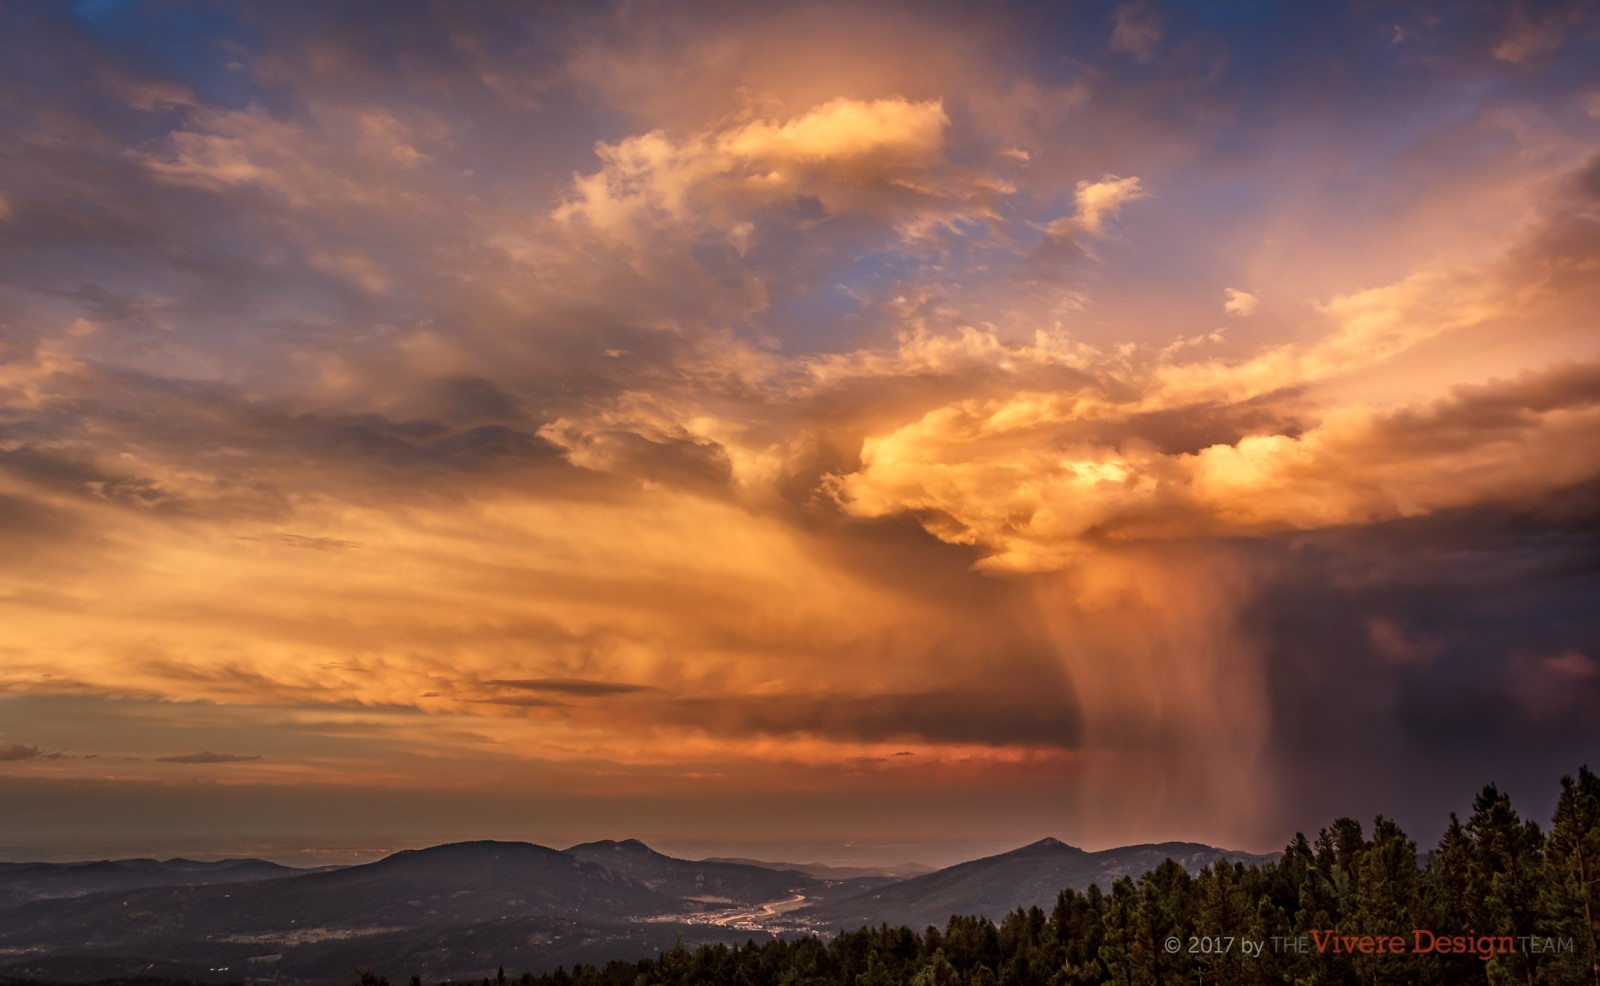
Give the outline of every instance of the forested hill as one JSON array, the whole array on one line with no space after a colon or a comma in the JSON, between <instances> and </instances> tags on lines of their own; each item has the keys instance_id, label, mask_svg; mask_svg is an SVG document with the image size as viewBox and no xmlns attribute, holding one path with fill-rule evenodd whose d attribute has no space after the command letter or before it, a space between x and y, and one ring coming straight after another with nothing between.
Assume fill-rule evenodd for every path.
<instances>
[{"instance_id":1,"label":"forested hill","mask_svg":"<svg viewBox=\"0 0 1600 986\"><path fill-rule=\"evenodd\" d=\"M964 863L867 892L813 910L819 923L832 928L848 928L886 923L917 928L942 924L952 914L985 916L997 920L1013 910L1037 905L1048 909L1062 888L1084 889L1095 883L1107 887L1120 876L1138 876L1171 858L1189 872L1196 872L1219 859L1242 862L1262 862L1272 857L1222 850L1194 843L1169 843L1131 846L1093 852L1073 847L1051 837L1009 852Z\"/></svg>"},{"instance_id":2,"label":"forested hill","mask_svg":"<svg viewBox=\"0 0 1600 986\"><path fill-rule=\"evenodd\" d=\"M1464 823L1453 815L1440 843L1419 863L1416 844L1393 822L1379 816L1369 831L1352 819L1339 819L1311 841L1299 835L1276 860L1249 864L1221 860L1193 876L1176 862L1164 862L1136 879L1119 878L1106 889L1062 890L1051 907L1012 911L997 924L981 917L953 917L921 932L884 925L843 932L827 939L810 936L736 947L674 948L654 958L521 977L525 986L745 986L749 984L807 984L811 986L1089 986L1093 984L1276 984L1466 986L1494 983L1571 986L1600 985L1600 779L1586 768L1563 783L1549 831L1519 816L1507 796L1491 785L1481 791Z\"/></svg>"}]
</instances>

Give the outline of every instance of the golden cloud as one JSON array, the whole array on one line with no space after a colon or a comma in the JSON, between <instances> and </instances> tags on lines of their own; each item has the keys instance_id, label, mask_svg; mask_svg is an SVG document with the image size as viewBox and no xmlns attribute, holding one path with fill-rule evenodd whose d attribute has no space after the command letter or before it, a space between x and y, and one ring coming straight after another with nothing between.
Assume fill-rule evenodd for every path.
<instances>
[{"instance_id":1,"label":"golden cloud","mask_svg":"<svg viewBox=\"0 0 1600 986\"><path fill-rule=\"evenodd\" d=\"M645 228L658 223L735 228L741 217L764 206L812 198L828 213L863 212L909 222L922 212L941 216L986 214L985 199L1009 189L1002 181L962 173L948 164L943 154L949 121L940 100L914 101L898 97L870 100L835 98L783 122L758 119L711 128L679 141L659 130L595 148L604 165L599 172L574 178L573 196L552 213L561 224L579 221L614 241L633 241Z\"/></svg>"}]
</instances>

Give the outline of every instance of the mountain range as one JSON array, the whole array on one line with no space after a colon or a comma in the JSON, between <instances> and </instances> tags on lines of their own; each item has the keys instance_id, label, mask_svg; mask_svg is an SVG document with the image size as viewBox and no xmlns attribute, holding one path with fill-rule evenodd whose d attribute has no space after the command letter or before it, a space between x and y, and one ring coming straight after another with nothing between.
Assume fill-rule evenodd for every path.
<instances>
[{"instance_id":1,"label":"mountain range","mask_svg":"<svg viewBox=\"0 0 1600 986\"><path fill-rule=\"evenodd\" d=\"M885 874L859 874L840 879L750 862L680 859L656 852L638 840L588 842L561 851L525 842L468 842L404 851L365 865L305 872L254 859L217 862L130 860L80 864L5 864L0 874L0 977L54 981L145 977L182 978L200 982L346 982L353 967L374 967L400 981L414 973L426 981L492 975L500 967L518 971L644 956L674 944L733 943L876 924L942 925L952 913L998 917L1018 906L1051 906L1059 890L1141 873L1170 857L1193 871L1217 859L1261 859L1195 844L1176 843L1087 852L1049 838L1017 850L901 880Z\"/></svg>"}]
</instances>

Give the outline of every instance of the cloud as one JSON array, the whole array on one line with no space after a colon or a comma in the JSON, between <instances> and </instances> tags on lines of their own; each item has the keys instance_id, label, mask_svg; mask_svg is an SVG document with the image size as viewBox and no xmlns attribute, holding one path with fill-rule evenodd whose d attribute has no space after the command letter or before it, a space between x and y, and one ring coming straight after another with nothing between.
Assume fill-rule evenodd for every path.
<instances>
[{"instance_id":1,"label":"cloud","mask_svg":"<svg viewBox=\"0 0 1600 986\"><path fill-rule=\"evenodd\" d=\"M1128 54L1136 62L1142 64L1150 61L1162 39L1162 31L1160 17L1148 0L1137 0L1117 6L1114 12L1114 26L1109 44L1112 50Z\"/></svg>"},{"instance_id":2,"label":"cloud","mask_svg":"<svg viewBox=\"0 0 1600 986\"><path fill-rule=\"evenodd\" d=\"M489 679L482 683L495 687L544 692L586 697L627 694L653 690L651 686L622 682L599 681L573 678L540 678L536 679Z\"/></svg>"},{"instance_id":3,"label":"cloud","mask_svg":"<svg viewBox=\"0 0 1600 986\"><path fill-rule=\"evenodd\" d=\"M1509 21L1503 34L1491 49L1496 59L1524 67L1542 57L1557 51L1584 21L1592 7L1581 0L1568 0L1568 2L1549 5L1532 5L1540 13L1530 13L1530 5L1520 2L1509 5Z\"/></svg>"},{"instance_id":4,"label":"cloud","mask_svg":"<svg viewBox=\"0 0 1600 986\"><path fill-rule=\"evenodd\" d=\"M1353 406L1326 411L1319 424L1298 435L1253 435L1190 453L1164 454L1135 439L1113 447L1072 441L1079 401L1050 394L1019 395L1004 401L969 401L935 410L912 424L864 443L861 469L830 481L841 508L863 518L913 511L929 532L952 543L979 545L992 552L984 566L1024 571L1068 565L1097 540L1246 536L1376 521L1480 503L1515 501L1590 478L1598 467L1569 458L1561 450L1600 439L1600 363L1584 363L1467 389L1434 403L1385 410Z\"/></svg>"},{"instance_id":5,"label":"cloud","mask_svg":"<svg viewBox=\"0 0 1600 986\"><path fill-rule=\"evenodd\" d=\"M260 755L245 755L208 752L154 758L160 762L183 764L215 764L248 762L262 760Z\"/></svg>"},{"instance_id":6,"label":"cloud","mask_svg":"<svg viewBox=\"0 0 1600 986\"><path fill-rule=\"evenodd\" d=\"M471 700L483 704L504 706L512 708L539 709L554 708L569 708L570 704L559 700L533 696L500 696L494 697Z\"/></svg>"},{"instance_id":7,"label":"cloud","mask_svg":"<svg viewBox=\"0 0 1600 986\"><path fill-rule=\"evenodd\" d=\"M359 547L359 543L343 539L320 536L311 536L287 533L280 533L277 537L279 541L287 546L317 550L344 550Z\"/></svg>"},{"instance_id":8,"label":"cloud","mask_svg":"<svg viewBox=\"0 0 1600 986\"><path fill-rule=\"evenodd\" d=\"M767 121L754 121L722 135L718 140L719 148L736 159L756 163L812 162L849 169L862 168L861 176L869 179L891 173L898 166L924 167L940 158L949 119L938 102L913 103L902 100L878 100L867 102L840 99L823 104L794 119L777 125Z\"/></svg>"},{"instance_id":9,"label":"cloud","mask_svg":"<svg viewBox=\"0 0 1600 986\"><path fill-rule=\"evenodd\" d=\"M240 110L190 109L186 128L170 133L164 151L141 156L140 161L160 179L221 193L240 186L269 190L293 206L345 209L352 205L371 206L399 191L394 178L428 158L416 145L442 138L440 131L427 125L408 126L385 113L350 111L325 102L314 109L313 121L302 123L282 120L255 106ZM382 277L360 254L326 255L322 262L335 267L351 266L370 278ZM360 163L367 180L357 179L350 166L352 153Z\"/></svg>"},{"instance_id":10,"label":"cloud","mask_svg":"<svg viewBox=\"0 0 1600 986\"><path fill-rule=\"evenodd\" d=\"M1253 294L1235 288L1225 288L1225 295L1224 312L1242 317L1248 317L1254 313L1259 303L1259 299Z\"/></svg>"},{"instance_id":11,"label":"cloud","mask_svg":"<svg viewBox=\"0 0 1600 986\"><path fill-rule=\"evenodd\" d=\"M1546 657L1541 662L1547 670L1556 676L1575 680L1586 681L1600 677L1600 662L1593 657L1575 650L1568 650L1559 654Z\"/></svg>"},{"instance_id":12,"label":"cloud","mask_svg":"<svg viewBox=\"0 0 1600 986\"><path fill-rule=\"evenodd\" d=\"M37 747L13 743L0 744L0 762L11 762L31 760L42 756L42 751Z\"/></svg>"},{"instance_id":13,"label":"cloud","mask_svg":"<svg viewBox=\"0 0 1600 986\"><path fill-rule=\"evenodd\" d=\"M675 699L655 711L658 719L724 737L806 735L846 742L888 743L913 739L938 744L970 744L993 747L1024 746L1072 751L1083 739L1076 713L1064 694L1012 697L1002 702L974 702L969 692L917 692L886 694L818 694L797 690L781 696L743 695Z\"/></svg>"},{"instance_id":14,"label":"cloud","mask_svg":"<svg viewBox=\"0 0 1600 986\"><path fill-rule=\"evenodd\" d=\"M1365 370L1446 335L1503 317L1515 310L1519 294L1532 286L1519 276L1509 285L1502 279L1509 271L1509 257L1495 273L1427 270L1415 272L1392 284L1336 296L1316 306L1332 324L1332 331L1308 343L1283 343L1242 360L1214 358L1191 362L1171 361L1155 367L1143 402L1148 407L1203 403L1211 401L1235 403Z\"/></svg>"},{"instance_id":15,"label":"cloud","mask_svg":"<svg viewBox=\"0 0 1600 986\"><path fill-rule=\"evenodd\" d=\"M1047 229L1051 236L1057 238L1069 238L1079 232L1095 237L1106 236L1108 220L1117 216L1124 204L1148 197L1138 176L1122 178L1112 175L1107 175L1096 181L1081 180L1077 183L1075 195L1076 208L1073 215L1054 220Z\"/></svg>"},{"instance_id":16,"label":"cloud","mask_svg":"<svg viewBox=\"0 0 1600 986\"><path fill-rule=\"evenodd\" d=\"M554 219L567 226L579 221L612 240L634 241L643 229L663 222L686 227L709 225L749 239L743 217L765 208L815 202L825 215L860 212L908 223L923 214L945 217L988 214L984 200L1007 190L1006 184L963 173L945 161L944 149L950 121L940 101L913 101L897 97L871 100L836 98L786 120L756 119L706 130L679 141L660 130L597 146L603 170L573 179L573 196L554 211Z\"/></svg>"}]
</instances>

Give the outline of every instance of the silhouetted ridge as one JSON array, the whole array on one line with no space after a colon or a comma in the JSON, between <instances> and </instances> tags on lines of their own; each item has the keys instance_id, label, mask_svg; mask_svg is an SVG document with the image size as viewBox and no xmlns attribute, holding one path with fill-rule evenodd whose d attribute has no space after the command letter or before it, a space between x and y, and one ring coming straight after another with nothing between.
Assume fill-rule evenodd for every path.
<instances>
[{"instance_id":1,"label":"silhouetted ridge","mask_svg":"<svg viewBox=\"0 0 1600 986\"><path fill-rule=\"evenodd\" d=\"M1046 837L1003 855L1008 855L1018 853L1026 853L1036 851L1048 851L1065 850L1074 853L1084 854L1086 851L1068 844L1053 837Z\"/></svg>"},{"instance_id":2,"label":"silhouetted ridge","mask_svg":"<svg viewBox=\"0 0 1600 986\"><path fill-rule=\"evenodd\" d=\"M656 851L638 839L629 838L622 840L601 840L575 845L564 850L569 854L582 856L591 853L611 852L624 853L661 858L670 858Z\"/></svg>"},{"instance_id":3,"label":"silhouetted ridge","mask_svg":"<svg viewBox=\"0 0 1600 986\"><path fill-rule=\"evenodd\" d=\"M562 852L535 843L515 841L476 840L443 844L420 849L401 850L365 866L414 865L438 861L467 862L483 860L527 860L565 856Z\"/></svg>"},{"instance_id":4,"label":"silhouetted ridge","mask_svg":"<svg viewBox=\"0 0 1600 986\"><path fill-rule=\"evenodd\" d=\"M803 887L814 887L819 881L805 873L789 870L777 870L737 863L684 860L661 854L637 839L603 840L571 846L566 852L570 856L607 869L666 895L707 904L761 904L791 897Z\"/></svg>"},{"instance_id":5,"label":"silhouetted ridge","mask_svg":"<svg viewBox=\"0 0 1600 986\"><path fill-rule=\"evenodd\" d=\"M178 929L193 940L231 936L279 936L305 929L324 929L317 934L345 935L368 929L471 924L490 921L598 918L609 923L634 917L671 915L689 910L684 901L661 894L614 871L543 846L524 842L474 841L398 852L375 862L327 872L211 887L172 887L90 895L71 901L40 900L7 911L0 933L0 948L13 941L66 936L70 939L137 942Z\"/></svg>"},{"instance_id":6,"label":"silhouetted ridge","mask_svg":"<svg viewBox=\"0 0 1600 986\"><path fill-rule=\"evenodd\" d=\"M1220 858L1256 860L1263 858L1190 843L1132 846L1090 853L1049 836L1018 849L966 862L817 907L813 912L820 921L839 929L888 923L916 927L943 926L952 915L980 915L997 920L1018 907L1050 908L1062 888L1082 889L1093 883L1108 888L1117 877L1142 875L1170 857L1191 873Z\"/></svg>"}]
</instances>

